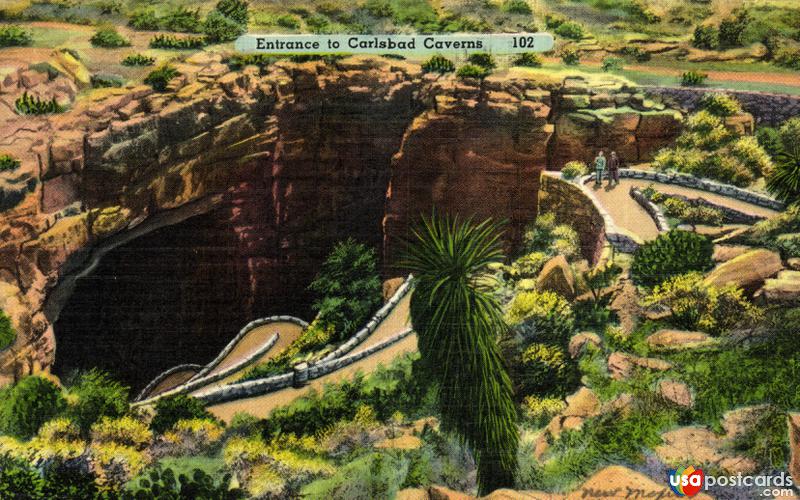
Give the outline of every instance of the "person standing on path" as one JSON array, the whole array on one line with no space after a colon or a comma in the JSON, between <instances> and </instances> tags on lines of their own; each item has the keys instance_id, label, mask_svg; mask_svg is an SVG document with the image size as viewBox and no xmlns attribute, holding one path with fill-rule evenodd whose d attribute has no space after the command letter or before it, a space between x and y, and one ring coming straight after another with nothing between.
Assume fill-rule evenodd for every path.
<instances>
[{"instance_id":1,"label":"person standing on path","mask_svg":"<svg viewBox=\"0 0 800 500\"><path fill-rule=\"evenodd\" d=\"M609 158L608 162L609 176L609 188L612 184L612 180L617 186L619 183L619 176L620 160L617 155L615 151L612 151Z\"/></svg>"},{"instance_id":2,"label":"person standing on path","mask_svg":"<svg viewBox=\"0 0 800 500\"><path fill-rule=\"evenodd\" d=\"M596 180L595 184L599 186L602 182L603 173L606 167L606 159L602 150L598 154L594 161L594 165L596 176Z\"/></svg>"}]
</instances>

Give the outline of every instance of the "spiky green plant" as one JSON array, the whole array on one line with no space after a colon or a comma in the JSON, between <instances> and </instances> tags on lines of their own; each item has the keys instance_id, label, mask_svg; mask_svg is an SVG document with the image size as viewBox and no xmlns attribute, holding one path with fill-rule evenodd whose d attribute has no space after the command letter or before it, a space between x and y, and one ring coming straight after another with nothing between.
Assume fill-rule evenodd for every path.
<instances>
[{"instance_id":1,"label":"spiky green plant","mask_svg":"<svg viewBox=\"0 0 800 500\"><path fill-rule=\"evenodd\" d=\"M800 120L792 119L781 128L781 145L775 156L776 169L767 177L766 187L771 194L788 205L797 203L800 199L800 142L794 138L800 136Z\"/></svg>"},{"instance_id":2,"label":"spiky green plant","mask_svg":"<svg viewBox=\"0 0 800 500\"><path fill-rule=\"evenodd\" d=\"M498 349L497 339L507 328L499 305L492 295L478 286L478 277L488 264L502 261L500 240L503 226L490 220L477 223L470 219L449 218L434 215L414 229L403 265L415 274L415 285L410 304L411 321L417 333L422 369L427 377L438 384L438 401L443 429L456 435L471 448L478 467L478 482L480 491L485 494L497 488L512 486L517 464L516 455L519 438L511 383Z\"/></svg>"}]
</instances>

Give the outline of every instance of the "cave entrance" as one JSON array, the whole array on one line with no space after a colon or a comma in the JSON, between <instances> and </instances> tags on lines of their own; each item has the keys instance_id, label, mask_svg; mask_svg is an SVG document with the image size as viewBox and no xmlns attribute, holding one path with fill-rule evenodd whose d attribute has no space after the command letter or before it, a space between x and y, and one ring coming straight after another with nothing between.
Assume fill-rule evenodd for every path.
<instances>
[{"instance_id":1,"label":"cave entrance","mask_svg":"<svg viewBox=\"0 0 800 500\"><path fill-rule=\"evenodd\" d=\"M184 363L205 363L213 359L243 325L254 318L275 314L290 314L305 318L310 317L309 298L305 289L309 280L307 276L295 277L289 276L272 283L259 282L254 291L250 269L253 260L242 253L237 233L231 226L226 208L215 210L151 232L109 251L90 275L78 279L55 324L56 350L54 372L64 378L74 371L95 368L103 369L131 388L134 395L157 375L170 367Z\"/></svg>"}]
</instances>

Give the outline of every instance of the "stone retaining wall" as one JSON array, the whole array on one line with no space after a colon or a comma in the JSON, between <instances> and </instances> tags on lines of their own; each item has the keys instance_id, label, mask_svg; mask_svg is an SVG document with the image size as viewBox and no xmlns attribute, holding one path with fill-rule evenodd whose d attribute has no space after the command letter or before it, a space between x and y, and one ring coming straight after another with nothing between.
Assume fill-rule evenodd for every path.
<instances>
[{"instance_id":1,"label":"stone retaining wall","mask_svg":"<svg viewBox=\"0 0 800 500\"><path fill-rule=\"evenodd\" d=\"M620 169L619 173L621 178L643 179L666 184L672 184L722 195L755 205L770 209L779 211L784 209L784 204L768 196L714 181L698 178L692 175L674 172L660 172L631 169Z\"/></svg>"},{"instance_id":2,"label":"stone retaining wall","mask_svg":"<svg viewBox=\"0 0 800 500\"><path fill-rule=\"evenodd\" d=\"M692 112L698 109L700 101L706 93L724 93L733 96L741 103L744 110L753 115L757 122L768 125L777 125L792 117L800 115L800 96L750 91L740 91L725 89L716 89L681 87L667 87L645 86L644 88L648 94L660 97L668 103L679 107L688 112Z\"/></svg>"},{"instance_id":3,"label":"stone retaining wall","mask_svg":"<svg viewBox=\"0 0 800 500\"><path fill-rule=\"evenodd\" d=\"M646 197L640 190L634 187L631 187L629 194L652 218L659 232L661 233L669 231L669 225L667 220L660 208Z\"/></svg>"}]
</instances>

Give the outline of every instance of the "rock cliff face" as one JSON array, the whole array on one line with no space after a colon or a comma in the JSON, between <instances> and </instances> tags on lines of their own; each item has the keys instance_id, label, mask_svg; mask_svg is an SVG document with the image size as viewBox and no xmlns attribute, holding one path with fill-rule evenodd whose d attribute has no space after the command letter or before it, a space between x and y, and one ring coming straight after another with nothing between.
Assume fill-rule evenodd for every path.
<instances>
[{"instance_id":1,"label":"rock cliff face","mask_svg":"<svg viewBox=\"0 0 800 500\"><path fill-rule=\"evenodd\" d=\"M230 317L245 316L230 326L231 334L252 317L265 314L273 304L308 300L303 291L334 242L350 235L382 249L388 270L410 221L435 207L442 212L504 217L510 221L509 244L518 238L524 224L536 218L539 171L596 144L594 138L572 132L550 105L565 89L542 90L531 80L492 78L478 82L422 74L418 66L376 58L349 58L327 66L320 62L275 64L263 75L255 66L231 72L219 56L199 53L177 66L180 74L163 94L146 87L96 90L75 102L67 113L45 117L0 115L0 151L21 159L21 167L0 173L0 308L9 314L20 335L12 348L0 353L0 383L53 363L56 345L53 326L74 288L76 277L89 275L104 254L148 233L196 217L212 217L199 240L224 243L232 263L230 291L243 302ZM0 100L9 105L17 95L49 84L32 79L27 68L7 74L0 87ZM672 139L678 125L672 122L651 132L658 144ZM618 141L631 142L629 128L623 128ZM634 142L642 144L639 122Z\"/></svg>"}]
</instances>

